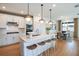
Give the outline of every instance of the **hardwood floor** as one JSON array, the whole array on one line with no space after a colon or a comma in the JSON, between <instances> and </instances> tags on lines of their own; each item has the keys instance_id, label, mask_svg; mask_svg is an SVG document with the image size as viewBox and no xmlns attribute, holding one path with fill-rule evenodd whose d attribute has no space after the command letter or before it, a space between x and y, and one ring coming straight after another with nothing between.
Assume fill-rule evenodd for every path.
<instances>
[{"instance_id":1,"label":"hardwood floor","mask_svg":"<svg viewBox=\"0 0 79 59\"><path fill-rule=\"evenodd\" d=\"M57 40L56 43L56 47L55 48L51 48L41 54L44 56L79 56L79 40L73 40L69 41L63 40ZM19 56L20 54L20 45L18 44L14 44L16 45L13 45L5 47L0 48L0 56Z\"/></svg>"},{"instance_id":2,"label":"hardwood floor","mask_svg":"<svg viewBox=\"0 0 79 59\"><path fill-rule=\"evenodd\" d=\"M1 47L0 50L0 56L19 56L20 54L20 47L19 43L16 44L4 47Z\"/></svg>"},{"instance_id":3,"label":"hardwood floor","mask_svg":"<svg viewBox=\"0 0 79 59\"><path fill-rule=\"evenodd\" d=\"M43 55L44 56L79 56L79 40L65 41L67 40L57 40L56 43L56 47L55 48L51 48L44 52Z\"/></svg>"}]
</instances>

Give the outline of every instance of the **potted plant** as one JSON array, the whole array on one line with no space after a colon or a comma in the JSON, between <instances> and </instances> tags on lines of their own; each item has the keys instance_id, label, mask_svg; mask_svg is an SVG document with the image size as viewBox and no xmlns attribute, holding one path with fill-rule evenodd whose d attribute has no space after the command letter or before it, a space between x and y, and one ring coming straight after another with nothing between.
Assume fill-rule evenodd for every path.
<instances>
[{"instance_id":1,"label":"potted plant","mask_svg":"<svg viewBox=\"0 0 79 59\"><path fill-rule=\"evenodd\" d=\"M50 27L46 27L46 32L48 35L51 28Z\"/></svg>"}]
</instances>

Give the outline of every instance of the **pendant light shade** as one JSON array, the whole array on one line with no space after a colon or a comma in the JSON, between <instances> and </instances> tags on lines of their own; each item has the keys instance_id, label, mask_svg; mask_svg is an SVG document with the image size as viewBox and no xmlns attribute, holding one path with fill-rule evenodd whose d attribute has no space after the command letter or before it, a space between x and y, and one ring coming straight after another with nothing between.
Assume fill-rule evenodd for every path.
<instances>
[{"instance_id":1,"label":"pendant light shade","mask_svg":"<svg viewBox=\"0 0 79 59\"><path fill-rule=\"evenodd\" d=\"M50 26L52 23L50 20L49 22Z\"/></svg>"},{"instance_id":2,"label":"pendant light shade","mask_svg":"<svg viewBox=\"0 0 79 59\"><path fill-rule=\"evenodd\" d=\"M44 23L43 14L43 4L41 4L41 17L40 21L39 19L40 23Z\"/></svg>"},{"instance_id":3,"label":"pendant light shade","mask_svg":"<svg viewBox=\"0 0 79 59\"><path fill-rule=\"evenodd\" d=\"M34 17L30 15L26 15L26 18L25 16L26 21L31 21L33 18Z\"/></svg>"},{"instance_id":4,"label":"pendant light shade","mask_svg":"<svg viewBox=\"0 0 79 59\"><path fill-rule=\"evenodd\" d=\"M42 19L38 20L41 22L39 23L44 23L44 20Z\"/></svg>"},{"instance_id":5,"label":"pendant light shade","mask_svg":"<svg viewBox=\"0 0 79 59\"><path fill-rule=\"evenodd\" d=\"M49 9L50 13L50 19L49 23L50 25L53 24L51 20L51 13L52 9Z\"/></svg>"},{"instance_id":6,"label":"pendant light shade","mask_svg":"<svg viewBox=\"0 0 79 59\"><path fill-rule=\"evenodd\" d=\"M27 13L26 18L25 16L26 21L30 21L34 18L33 17L32 15L29 15L29 2L28 4Z\"/></svg>"}]
</instances>

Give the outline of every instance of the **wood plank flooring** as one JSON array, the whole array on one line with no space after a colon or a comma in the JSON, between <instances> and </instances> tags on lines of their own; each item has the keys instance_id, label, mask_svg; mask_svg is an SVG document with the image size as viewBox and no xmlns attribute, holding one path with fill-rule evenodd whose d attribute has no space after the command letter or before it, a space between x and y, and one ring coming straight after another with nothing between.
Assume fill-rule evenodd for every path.
<instances>
[{"instance_id":1,"label":"wood plank flooring","mask_svg":"<svg viewBox=\"0 0 79 59\"><path fill-rule=\"evenodd\" d=\"M69 41L63 40L57 40L56 43L56 47L55 48L51 48L41 54L44 56L79 56L79 40L73 40ZM20 45L18 44L14 44L16 45L13 45L5 47L0 48L0 56L20 56Z\"/></svg>"},{"instance_id":2,"label":"wood plank flooring","mask_svg":"<svg viewBox=\"0 0 79 59\"><path fill-rule=\"evenodd\" d=\"M4 47L1 47L0 50L0 56L19 56L20 54L20 47L19 43L16 44Z\"/></svg>"},{"instance_id":3,"label":"wood plank flooring","mask_svg":"<svg viewBox=\"0 0 79 59\"><path fill-rule=\"evenodd\" d=\"M65 41L67 40L57 40L56 43L56 47L55 48L51 48L46 51L41 55L45 56L79 56L79 40Z\"/></svg>"}]
</instances>

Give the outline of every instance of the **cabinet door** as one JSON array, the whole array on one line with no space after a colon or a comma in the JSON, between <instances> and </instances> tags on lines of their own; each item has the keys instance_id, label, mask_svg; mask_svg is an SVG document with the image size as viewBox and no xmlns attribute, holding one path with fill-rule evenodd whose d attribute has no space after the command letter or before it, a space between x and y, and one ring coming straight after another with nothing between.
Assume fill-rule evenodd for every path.
<instances>
[{"instance_id":1,"label":"cabinet door","mask_svg":"<svg viewBox=\"0 0 79 59\"><path fill-rule=\"evenodd\" d=\"M12 16L13 22L17 22L18 24L19 17L17 16Z\"/></svg>"},{"instance_id":2,"label":"cabinet door","mask_svg":"<svg viewBox=\"0 0 79 59\"><path fill-rule=\"evenodd\" d=\"M2 38L0 38L0 46L4 45L3 44Z\"/></svg>"},{"instance_id":3,"label":"cabinet door","mask_svg":"<svg viewBox=\"0 0 79 59\"><path fill-rule=\"evenodd\" d=\"M8 43L6 38L2 38L1 42L1 46L7 45L7 43Z\"/></svg>"},{"instance_id":4,"label":"cabinet door","mask_svg":"<svg viewBox=\"0 0 79 59\"><path fill-rule=\"evenodd\" d=\"M15 37L13 35L12 39L12 43L16 43Z\"/></svg>"},{"instance_id":5,"label":"cabinet door","mask_svg":"<svg viewBox=\"0 0 79 59\"><path fill-rule=\"evenodd\" d=\"M17 34L16 38L16 42L20 42L19 36Z\"/></svg>"},{"instance_id":6,"label":"cabinet door","mask_svg":"<svg viewBox=\"0 0 79 59\"><path fill-rule=\"evenodd\" d=\"M13 42L13 38L12 37L8 37L8 44L12 44Z\"/></svg>"},{"instance_id":7,"label":"cabinet door","mask_svg":"<svg viewBox=\"0 0 79 59\"><path fill-rule=\"evenodd\" d=\"M19 20L19 28L25 28L25 21L23 17L20 17Z\"/></svg>"},{"instance_id":8,"label":"cabinet door","mask_svg":"<svg viewBox=\"0 0 79 59\"><path fill-rule=\"evenodd\" d=\"M18 34L14 34L14 39L13 37L14 43L19 42L19 39Z\"/></svg>"},{"instance_id":9,"label":"cabinet door","mask_svg":"<svg viewBox=\"0 0 79 59\"><path fill-rule=\"evenodd\" d=\"M0 28L6 28L6 25L7 15L3 14L0 14Z\"/></svg>"},{"instance_id":10,"label":"cabinet door","mask_svg":"<svg viewBox=\"0 0 79 59\"><path fill-rule=\"evenodd\" d=\"M12 35L6 35L7 45L12 44L13 40L12 42Z\"/></svg>"},{"instance_id":11,"label":"cabinet door","mask_svg":"<svg viewBox=\"0 0 79 59\"><path fill-rule=\"evenodd\" d=\"M0 46L6 45L7 42L6 37L6 36L1 34L2 36L0 38Z\"/></svg>"},{"instance_id":12,"label":"cabinet door","mask_svg":"<svg viewBox=\"0 0 79 59\"><path fill-rule=\"evenodd\" d=\"M12 15L7 15L7 22L13 22Z\"/></svg>"},{"instance_id":13,"label":"cabinet door","mask_svg":"<svg viewBox=\"0 0 79 59\"><path fill-rule=\"evenodd\" d=\"M7 14L8 17L7 22L18 22L18 16L8 15Z\"/></svg>"},{"instance_id":14,"label":"cabinet door","mask_svg":"<svg viewBox=\"0 0 79 59\"><path fill-rule=\"evenodd\" d=\"M8 45L8 39L6 38L3 39L3 44L6 45Z\"/></svg>"}]
</instances>

